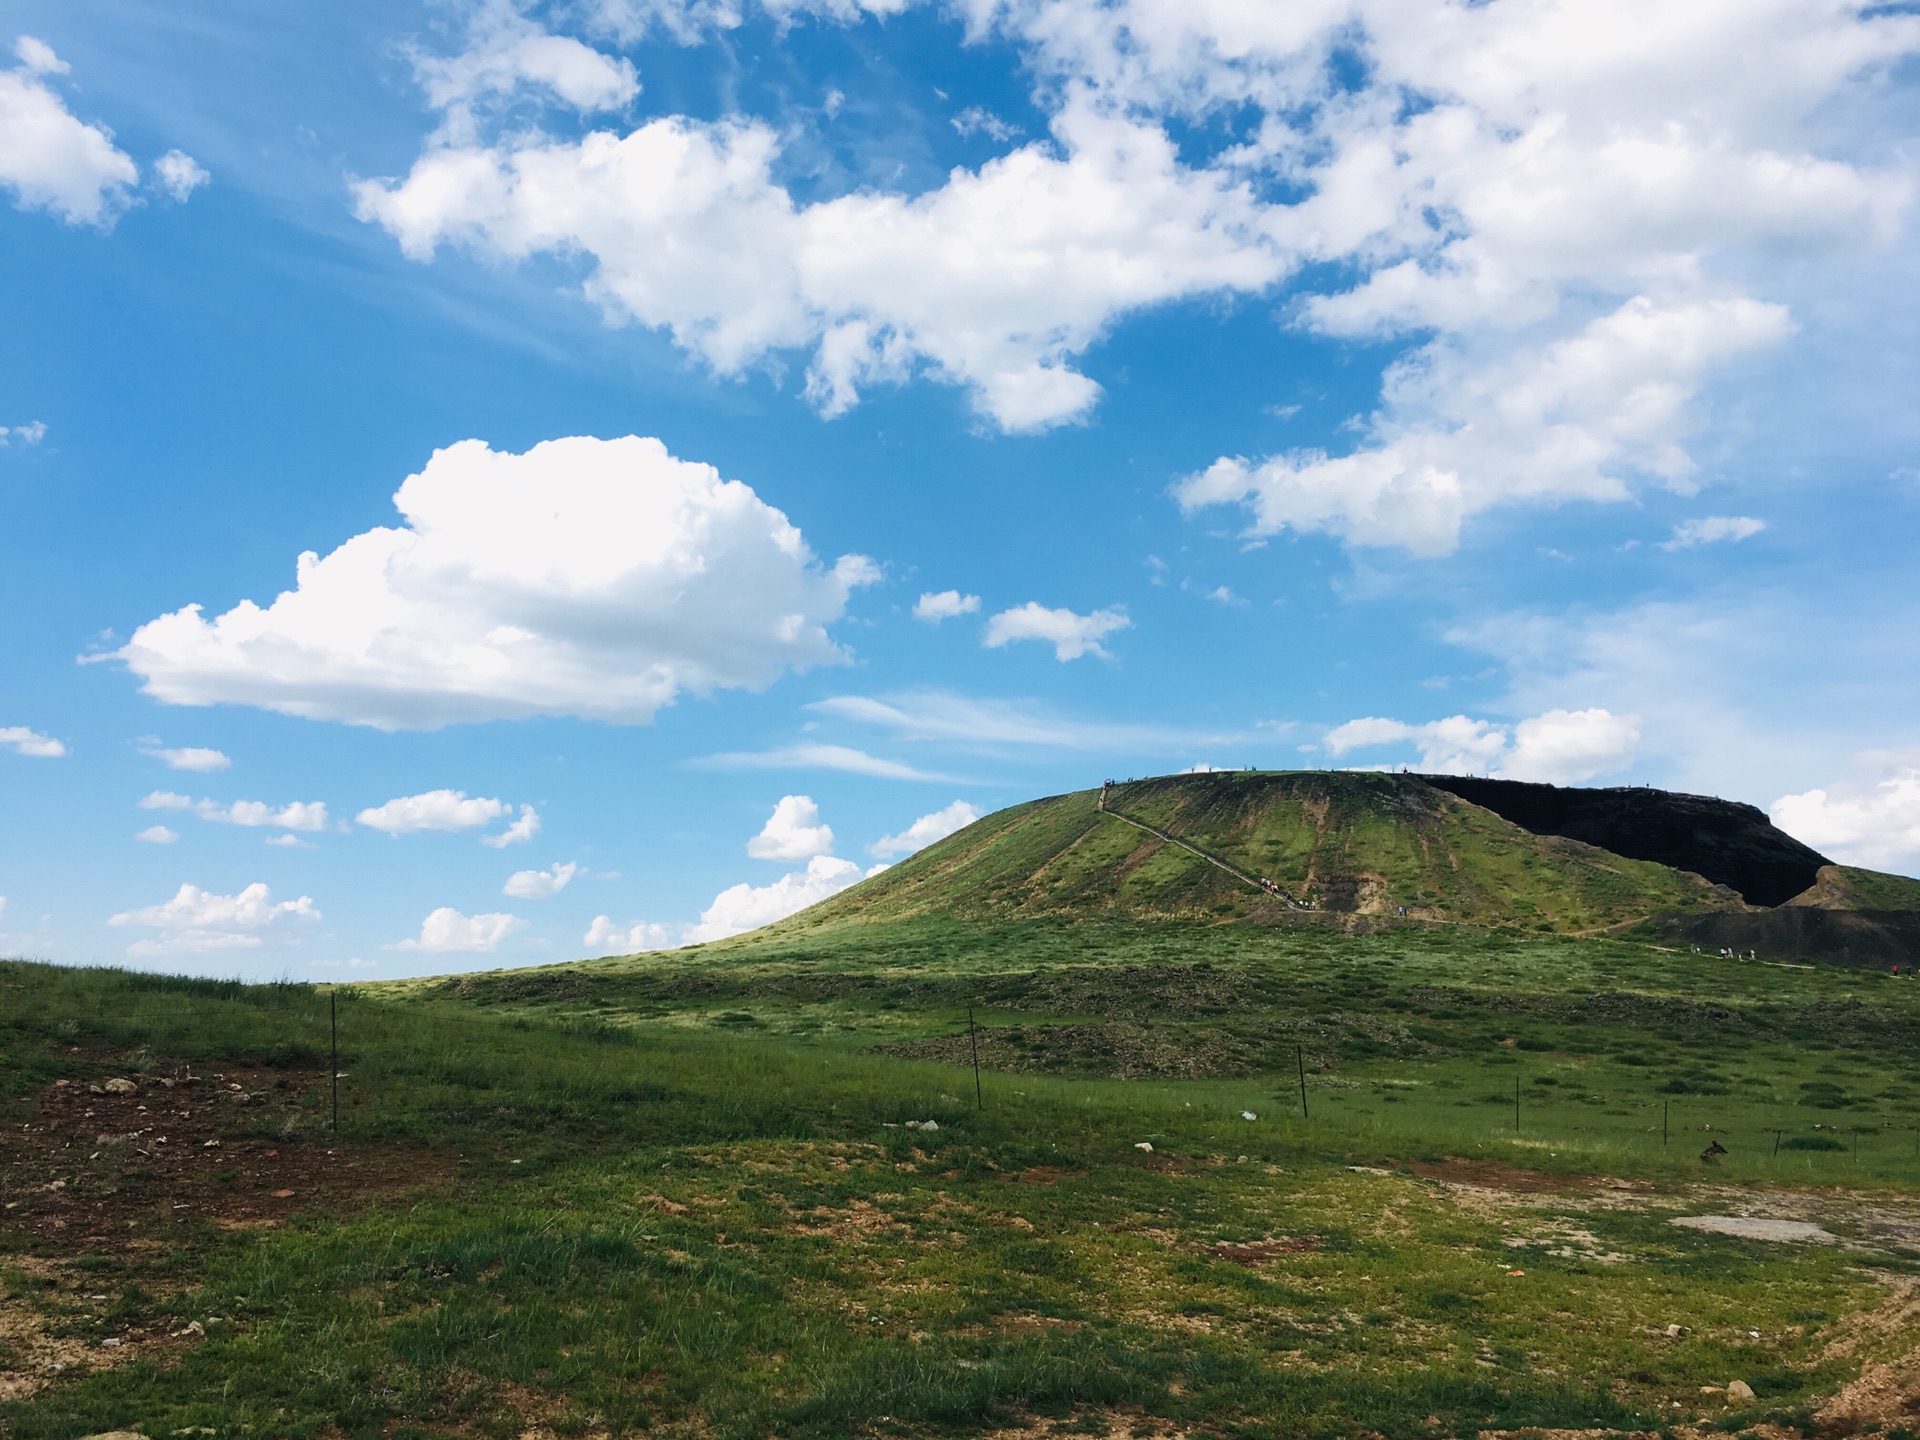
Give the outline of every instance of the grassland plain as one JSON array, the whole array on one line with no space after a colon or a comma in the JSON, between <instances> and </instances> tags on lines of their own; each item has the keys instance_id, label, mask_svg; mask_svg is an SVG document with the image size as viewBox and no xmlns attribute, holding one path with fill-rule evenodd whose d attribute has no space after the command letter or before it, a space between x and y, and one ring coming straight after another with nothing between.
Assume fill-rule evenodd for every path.
<instances>
[{"instance_id":1,"label":"grassland plain","mask_svg":"<svg viewBox=\"0 0 1920 1440\"><path fill-rule=\"evenodd\" d=\"M1875 973L1740 962L1619 940L1422 926L1353 936L1320 926L918 916L828 926L800 922L703 949L344 991L340 1132L328 1131L327 996L306 986L239 986L13 963L0 968L0 1096L4 1096L0 1430L30 1440L137 1426L146 1434L341 1436L1047 1434L1430 1437L1528 1429L1806 1432L1840 1424L1824 1396L1916 1348L1907 1314L1920 1261L1920 1092L1913 1080L1920 983ZM1834 1243L1783 1243L1673 1225L1702 1214L1815 1223ZM1902 1379L1846 1424L1909 1426ZM978 1108L968 1062L977 1039L985 1068Z\"/></svg>"}]
</instances>

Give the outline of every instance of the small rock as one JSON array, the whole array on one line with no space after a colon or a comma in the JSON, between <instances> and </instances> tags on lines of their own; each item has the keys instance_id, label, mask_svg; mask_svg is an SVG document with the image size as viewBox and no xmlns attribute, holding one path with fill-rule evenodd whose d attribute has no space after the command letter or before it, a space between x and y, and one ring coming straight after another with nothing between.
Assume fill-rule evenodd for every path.
<instances>
[{"instance_id":1,"label":"small rock","mask_svg":"<svg viewBox=\"0 0 1920 1440\"><path fill-rule=\"evenodd\" d=\"M1730 1401L1752 1401L1755 1397L1755 1393L1749 1384L1742 1380L1732 1380L1727 1387L1727 1394Z\"/></svg>"},{"instance_id":2,"label":"small rock","mask_svg":"<svg viewBox=\"0 0 1920 1440\"><path fill-rule=\"evenodd\" d=\"M101 1088L105 1093L119 1095L128 1095L137 1093L138 1087L133 1081L120 1077L113 1077L104 1081Z\"/></svg>"},{"instance_id":3,"label":"small rock","mask_svg":"<svg viewBox=\"0 0 1920 1440\"><path fill-rule=\"evenodd\" d=\"M131 1430L116 1430L109 1432L99 1432L82 1438L82 1440L149 1440L142 1432Z\"/></svg>"},{"instance_id":4,"label":"small rock","mask_svg":"<svg viewBox=\"0 0 1920 1440\"><path fill-rule=\"evenodd\" d=\"M273 1192L274 1198L281 1199L293 1198L295 1192L291 1189L281 1189Z\"/></svg>"},{"instance_id":5,"label":"small rock","mask_svg":"<svg viewBox=\"0 0 1920 1440\"><path fill-rule=\"evenodd\" d=\"M1143 1141L1135 1143L1134 1148L1143 1152L1151 1153L1155 1149L1151 1142Z\"/></svg>"},{"instance_id":6,"label":"small rock","mask_svg":"<svg viewBox=\"0 0 1920 1440\"><path fill-rule=\"evenodd\" d=\"M1246 1121L1253 1121L1257 1119L1256 1113L1249 1110L1243 1110L1241 1113L1241 1118Z\"/></svg>"}]
</instances>

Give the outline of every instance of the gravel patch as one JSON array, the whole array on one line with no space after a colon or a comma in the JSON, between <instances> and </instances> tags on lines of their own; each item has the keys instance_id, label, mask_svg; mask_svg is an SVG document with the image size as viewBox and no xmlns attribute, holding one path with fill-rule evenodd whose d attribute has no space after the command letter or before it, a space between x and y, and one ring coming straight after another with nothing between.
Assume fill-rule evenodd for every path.
<instances>
[{"instance_id":1,"label":"gravel patch","mask_svg":"<svg viewBox=\"0 0 1920 1440\"><path fill-rule=\"evenodd\" d=\"M1837 1237L1817 1224L1805 1221L1771 1218L1704 1215L1674 1218L1671 1223L1677 1226L1753 1239L1796 1242L1838 1243Z\"/></svg>"}]
</instances>

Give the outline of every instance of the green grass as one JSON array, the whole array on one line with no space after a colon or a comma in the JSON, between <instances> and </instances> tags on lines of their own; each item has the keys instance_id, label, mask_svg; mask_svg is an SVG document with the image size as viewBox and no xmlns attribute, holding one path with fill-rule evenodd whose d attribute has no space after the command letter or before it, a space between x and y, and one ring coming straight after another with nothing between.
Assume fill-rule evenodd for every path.
<instances>
[{"instance_id":1,"label":"green grass","mask_svg":"<svg viewBox=\"0 0 1920 1440\"><path fill-rule=\"evenodd\" d=\"M1864 908L1892 910L1920 910L1920 879L1888 874L1852 867L1836 867L1840 878Z\"/></svg>"},{"instance_id":2,"label":"green grass","mask_svg":"<svg viewBox=\"0 0 1920 1440\"><path fill-rule=\"evenodd\" d=\"M343 1132L330 1140L318 1087L300 1096L297 1143L359 1155L425 1145L438 1167L413 1195L235 1232L157 1212L125 1255L75 1256L0 1219L6 1291L73 1337L201 1321L206 1339L0 1404L0 1434L61 1440L134 1423L150 1434L513 1436L540 1422L560 1433L965 1434L1005 1424L1123 1416L1244 1436L1461 1434L1527 1425L1638 1428L1708 1407L1699 1387L1747 1377L1765 1409L1788 1411L1846 1377L1824 1354L1837 1320L1880 1298L1873 1274L1915 1263L1870 1230L1852 1196L1899 1209L1920 1185L1920 1089L1899 1079L1920 1036L1920 981L1680 955L1616 939L1506 938L1438 927L1373 935L1208 924L964 922L928 917L771 933L692 951L342 992ZM325 1066L326 994L300 985L250 987L5 963L0 966L0 1120L20 1124L43 1085L174 1063ZM1673 1227L1702 1180L1823 1194L1823 1220L1859 1249L1784 1246ZM1201 1057L1200 1078L1113 1078L1121 1041L1147 1056ZM1499 1188L1516 1171L1625 1177L1627 1192ZM969 1005L987 1032L983 1110L961 1057ZM1492 1190L1436 1183L1464 1160ZM1709 1173L1694 1156L1711 1136L1732 1152ZM67 1280L37 1291L28 1270L53 1265ZM76 1298L98 1286L110 1314Z\"/></svg>"},{"instance_id":3,"label":"green grass","mask_svg":"<svg viewBox=\"0 0 1920 1440\"><path fill-rule=\"evenodd\" d=\"M1582 933L1629 923L1663 910L1723 907L1728 898L1698 878L1560 838L1536 835L1411 777L1364 773L1289 772L1165 777L1116 785L1109 807L1187 839L1321 907L1304 917L1201 859L1099 811L1097 791L1074 792L1005 809L776 928L790 936L857 923L939 915L982 921L1073 916L1312 924L1343 914L1434 922Z\"/></svg>"}]
</instances>

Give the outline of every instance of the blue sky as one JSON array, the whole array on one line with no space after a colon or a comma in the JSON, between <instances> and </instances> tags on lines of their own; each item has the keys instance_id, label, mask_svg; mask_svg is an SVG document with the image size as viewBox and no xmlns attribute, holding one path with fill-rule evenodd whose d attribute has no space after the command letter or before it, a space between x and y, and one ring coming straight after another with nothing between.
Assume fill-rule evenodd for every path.
<instances>
[{"instance_id":1,"label":"blue sky","mask_svg":"<svg viewBox=\"0 0 1920 1440\"><path fill-rule=\"evenodd\" d=\"M1914 240L1917 16L1907 6L1317 0L1292 6L1157 0L435 0L273 14L237 2L0 4L0 806L0 952L258 977L408 974L672 944L763 922L980 813L1038 794L1198 765L1411 765L1577 783L1651 783L1746 799L1837 859L1920 872L1919 312Z\"/></svg>"}]
</instances>

